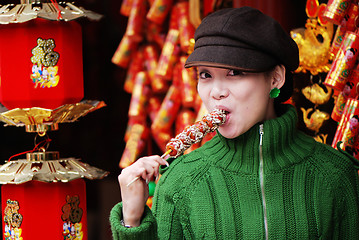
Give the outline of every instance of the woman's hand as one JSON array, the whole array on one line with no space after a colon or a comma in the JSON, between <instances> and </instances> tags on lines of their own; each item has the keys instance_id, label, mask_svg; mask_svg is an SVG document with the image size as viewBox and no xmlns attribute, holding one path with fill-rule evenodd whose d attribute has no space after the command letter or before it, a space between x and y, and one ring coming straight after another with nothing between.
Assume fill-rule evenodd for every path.
<instances>
[{"instance_id":1,"label":"woman's hand","mask_svg":"<svg viewBox=\"0 0 359 240\"><path fill-rule=\"evenodd\" d=\"M167 165L168 167L168 162L156 155L157 156L152 156L144 157L139 159L134 163L131 166L124 168L118 178L120 184L123 207L123 219L125 224L134 227L140 226L141 219L148 196L148 182L154 180L158 177L159 173L159 165ZM131 181L138 177L139 179L131 183ZM129 185L127 184L132 183Z\"/></svg>"}]
</instances>

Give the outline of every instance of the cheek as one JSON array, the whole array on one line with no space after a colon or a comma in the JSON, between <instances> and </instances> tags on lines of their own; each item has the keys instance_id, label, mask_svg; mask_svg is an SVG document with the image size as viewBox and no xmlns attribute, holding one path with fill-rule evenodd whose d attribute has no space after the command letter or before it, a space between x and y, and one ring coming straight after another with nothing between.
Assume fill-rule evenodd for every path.
<instances>
[{"instance_id":1,"label":"cheek","mask_svg":"<svg viewBox=\"0 0 359 240\"><path fill-rule=\"evenodd\" d=\"M251 85L246 88L243 88L240 90L241 94L236 94L235 102L238 103L236 107L238 111L236 112L241 115L237 117L240 119L245 120L246 124L252 124L257 122L262 121L267 111L269 99L269 92L268 88L264 85L259 85L254 85L256 86Z\"/></svg>"},{"instance_id":2,"label":"cheek","mask_svg":"<svg viewBox=\"0 0 359 240\"><path fill-rule=\"evenodd\" d=\"M209 87L199 83L197 85L197 90L198 94L204 103L208 100L210 92L210 88Z\"/></svg>"},{"instance_id":3,"label":"cheek","mask_svg":"<svg viewBox=\"0 0 359 240\"><path fill-rule=\"evenodd\" d=\"M197 84L197 92L201 99L204 100L202 99L203 95L203 89L201 88L199 84Z\"/></svg>"},{"instance_id":4,"label":"cheek","mask_svg":"<svg viewBox=\"0 0 359 240\"><path fill-rule=\"evenodd\" d=\"M267 90L264 85L256 84L248 84L245 86L241 86L234 88L231 90L234 96L236 96L237 100L241 102L246 103L246 105L250 106L258 104L267 97Z\"/></svg>"}]
</instances>

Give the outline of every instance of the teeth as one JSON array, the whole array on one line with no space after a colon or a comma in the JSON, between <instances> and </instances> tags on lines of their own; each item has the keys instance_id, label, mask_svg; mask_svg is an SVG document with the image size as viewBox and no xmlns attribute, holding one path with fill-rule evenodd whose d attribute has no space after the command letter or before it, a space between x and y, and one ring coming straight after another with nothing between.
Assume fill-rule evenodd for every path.
<instances>
[{"instance_id":1,"label":"teeth","mask_svg":"<svg viewBox=\"0 0 359 240\"><path fill-rule=\"evenodd\" d=\"M221 113L226 114L230 113L229 112L223 109L218 109Z\"/></svg>"},{"instance_id":2,"label":"teeth","mask_svg":"<svg viewBox=\"0 0 359 240\"><path fill-rule=\"evenodd\" d=\"M218 111L224 113L225 113L225 110L221 109L215 109L217 108L213 109L213 111Z\"/></svg>"}]
</instances>

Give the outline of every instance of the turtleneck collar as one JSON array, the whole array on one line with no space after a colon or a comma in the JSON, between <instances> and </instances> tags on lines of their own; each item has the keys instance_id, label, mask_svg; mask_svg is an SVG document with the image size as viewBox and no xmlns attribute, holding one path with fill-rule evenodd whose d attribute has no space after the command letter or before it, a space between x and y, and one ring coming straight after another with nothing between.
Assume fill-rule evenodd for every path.
<instances>
[{"instance_id":1,"label":"turtleneck collar","mask_svg":"<svg viewBox=\"0 0 359 240\"><path fill-rule=\"evenodd\" d=\"M314 139L305 135L296 129L297 117L296 109L290 105L282 105L281 109L284 113L278 117L255 125L245 133L233 139L228 139L217 133L215 137L203 146L206 161L209 161L215 165L230 171L239 171L250 174L258 173L259 165L259 154L260 134L259 129L261 124L263 124L263 143L262 147L264 167L265 171L274 171L282 169L298 163L306 156L311 153L314 146Z\"/></svg>"}]
</instances>

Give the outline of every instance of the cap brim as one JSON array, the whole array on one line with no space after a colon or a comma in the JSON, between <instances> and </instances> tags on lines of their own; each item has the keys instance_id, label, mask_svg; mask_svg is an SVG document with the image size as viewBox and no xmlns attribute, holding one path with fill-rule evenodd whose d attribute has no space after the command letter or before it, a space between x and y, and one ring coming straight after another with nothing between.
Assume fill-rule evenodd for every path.
<instances>
[{"instance_id":1,"label":"cap brim","mask_svg":"<svg viewBox=\"0 0 359 240\"><path fill-rule=\"evenodd\" d=\"M233 47L231 46L207 45L205 46L197 47L190 55L187 59L185 65L186 68L201 66L214 67L235 69L248 72L264 72L272 69L279 63L272 57L262 52L257 51L253 49Z\"/></svg>"}]
</instances>

